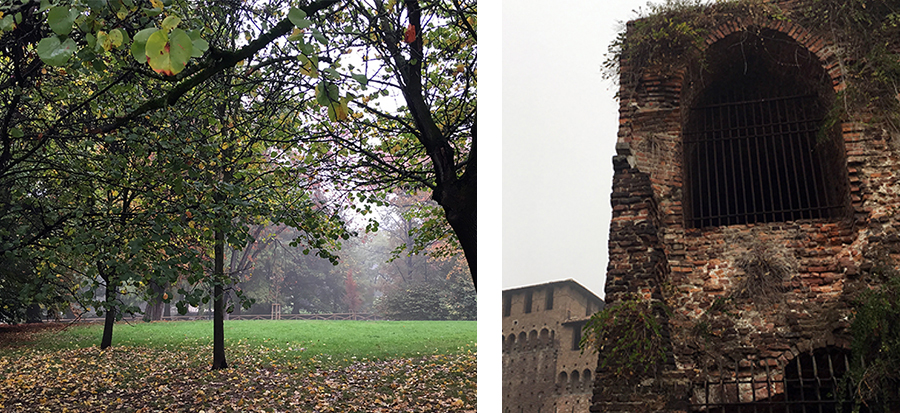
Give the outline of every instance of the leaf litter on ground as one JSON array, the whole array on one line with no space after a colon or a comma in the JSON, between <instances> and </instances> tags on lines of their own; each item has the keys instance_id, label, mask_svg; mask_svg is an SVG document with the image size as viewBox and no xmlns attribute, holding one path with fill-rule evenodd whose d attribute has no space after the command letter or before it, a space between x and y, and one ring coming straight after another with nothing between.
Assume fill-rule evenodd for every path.
<instances>
[{"instance_id":1,"label":"leaf litter on ground","mask_svg":"<svg viewBox=\"0 0 900 413\"><path fill-rule=\"evenodd\" d=\"M160 348L141 346L116 346L102 351L95 346L70 349L50 350L20 346L10 351L0 352L0 411L20 412L167 412L172 411L197 412L476 412L476 352L471 345L455 353L390 359L362 359L330 357L326 354L306 354L302 348L288 349L239 343L228 346L229 369L209 371L212 347L197 342L195 346L164 346Z\"/></svg>"}]
</instances>

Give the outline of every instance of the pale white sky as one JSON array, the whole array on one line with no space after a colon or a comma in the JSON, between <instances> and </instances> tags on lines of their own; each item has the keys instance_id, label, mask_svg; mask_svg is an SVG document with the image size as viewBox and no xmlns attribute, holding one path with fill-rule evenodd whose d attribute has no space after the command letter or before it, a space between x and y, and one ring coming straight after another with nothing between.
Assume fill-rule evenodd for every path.
<instances>
[{"instance_id":1,"label":"pale white sky","mask_svg":"<svg viewBox=\"0 0 900 413\"><path fill-rule=\"evenodd\" d=\"M614 97L617 85L602 78L602 66L610 43L628 20L634 19L638 8L646 9L647 0L561 0L552 2L531 0L504 0L498 9L496 2L479 3L479 103L481 118L479 129L480 176L479 183L479 352L490 357L478 357L478 406L482 411L499 411L501 391L500 334L501 289L572 278L602 298L606 273L608 232L611 209L609 203L612 181L612 161L618 128L618 104Z\"/></svg>"},{"instance_id":2,"label":"pale white sky","mask_svg":"<svg viewBox=\"0 0 900 413\"><path fill-rule=\"evenodd\" d=\"M646 7L646 0L593 1L565 0L550 3L532 0L507 1L502 4L502 123L503 130L502 163L502 289L571 278L603 298L607 260L607 243L611 210L609 202L612 182L612 161L618 128L618 104L614 97L617 86L601 75L607 49L626 21L636 18L635 10Z\"/></svg>"}]
</instances>

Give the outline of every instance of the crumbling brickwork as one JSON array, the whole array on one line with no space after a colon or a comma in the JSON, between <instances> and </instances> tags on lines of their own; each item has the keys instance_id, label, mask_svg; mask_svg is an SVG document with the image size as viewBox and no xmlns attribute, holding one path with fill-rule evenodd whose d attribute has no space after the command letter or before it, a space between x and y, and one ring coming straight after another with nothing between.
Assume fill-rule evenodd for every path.
<instances>
[{"instance_id":1,"label":"crumbling brickwork","mask_svg":"<svg viewBox=\"0 0 900 413\"><path fill-rule=\"evenodd\" d=\"M795 158L772 161L781 152L795 149L765 149L766 142L780 143L796 134L794 126L775 127L791 109L787 96L707 99L716 87L733 81L725 68L717 72L713 59L711 64L687 64L678 71L661 73L646 69L640 78L622 76L619 131L615 157L606 295L607 306L615 303L626 294L635 293L645 300L662 301L672 312L664 320L669 351L668 367L660 376L627 382L603 370L597 370L591 412L699 411L702 403L738 404L785 399L792 390L787 384L732 386L732 391L703 389L707 383L766 375L781 381L793 365L824 353L844 355L849 348L848 319L850 300L855 292L870 285L866 274L878 260L900 260L898 155L888 133L868 124L865 118L842 119L832 128L816 126L816 138L805 151L823 153L817 158ZM809 55L810 64L798 63L783 83L796 82L799 91L827 107L845 87L843 65L829 34L813 32L788 19L756 16L728 21L707 34L703 48L711 53L730 53L758 37L763 45L779 44L773 59ZM705 128L711 147L703 157L685 153L685 129L699 108L730 104L723 110L737 126ZM793 175L821 173L820 185L830 203L817 208L809 206L816 195L800 196L792 210L749 198L766 198L782 178L782 192L806 190L808 186ZM723 193L725 189L741 195L714 210L715 214L698 210L710 205L695 194ZM771 120L747 127L745 118L762 117L759 102L779 101ZM754 189L743 189L743 174L783 174ZM746 65L734 73L753 72L753 59L739 60L753 51L740 50L737 58L725 54L720 59ZM760 144L747 139L752 132L770 139ZM807 159L815 161L823 173L801 164ZM621 73L636 70L623 61ZM780 3L785 10L793 7L793 1ZM701 169L687 164L707 162ZM692 178L689 171L703 171Z\"/></svg>"}]
</instances>

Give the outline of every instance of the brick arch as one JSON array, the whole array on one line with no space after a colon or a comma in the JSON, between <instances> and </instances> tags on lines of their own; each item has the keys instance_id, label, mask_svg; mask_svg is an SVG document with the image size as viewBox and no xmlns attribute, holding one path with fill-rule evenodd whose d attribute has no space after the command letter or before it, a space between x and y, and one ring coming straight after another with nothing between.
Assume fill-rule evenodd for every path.
<instances>
[{"instance_id":1,"label":"brick arch","mask_svg":"<svg viewBox=\"0 0 900 413\"><path fill-rule=\"evenodd\" d=\"M791 38L818 58L824 69L831 79L835 93L845 89L844 77L838 56L836 55L834 46L824 38L808 30L799 24L785 20L764 19L760 21L750 22L746 20L739 20L726 22L709 30L709 34L705 38L701 46L703 52L713 44L732 34L745 31L755 31L766 29L781 33Z\"/></svg>"},{"instance_id":2,"label":"brick arch","mask_svg":"<svg viewBox=\"0 0 900 413\"><path fill-rule=\"evenodd\" d=\"M851 351L851 346L849 341L844 339L832 339L826 340L819 339L815 340L804 340L790 346L788 350L783 351L778 357L773 358L775 364L777 362L778 367L783 369L799 355L803 354L807 354L814 351L822 349L833 348L847 352Z\"/></svg>"},{"instance_id":3,"label":"brick arch","mask_svg":"<svg viewBox=\"0 0 900 413\"><path fill-rule=\"evenodd\" d=\"M830 127L827 140L818 140L818 129L833 103L836 82L840 82L840 71L831 70L822 59L824 40L812 37L798 25L783 26L788 22L766 22L773 27L763 25L749 26L732 22L713 30L705 43L705 57L688 63L681 75L681 154L679 174L684 184L682 201L683 221L686 227L693 228L817 219L837 220L850 214L850 188L847 176L846 142L841 137L842 127ZM828 171L843 171L839 175Z\"/></svg>"}]
</instances>

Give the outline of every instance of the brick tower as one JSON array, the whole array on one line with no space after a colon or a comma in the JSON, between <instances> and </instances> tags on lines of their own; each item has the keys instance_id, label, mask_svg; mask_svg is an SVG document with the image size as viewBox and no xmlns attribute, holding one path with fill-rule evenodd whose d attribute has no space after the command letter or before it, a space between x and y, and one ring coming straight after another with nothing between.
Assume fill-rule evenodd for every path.
<instances>
[{"instance_id":1,"label":"brick tower","mask_svg":"<svg viewBox=\"0 0 900 413\"><path fill-rule=\"evenodd\" d=\"M667 354L661 370L650 376L623 378L602 367L597 369L590 412L738 412L837 411L835 387L848 366L850 302L854 292L871 285L870 270L880 260L895 263L900 253L900 194L898 149L889 132L873 126L863 114L833 117L832 109L846 85L847 66L834 33L806 28L798 16L809 9L790 0L774 4L756 3L751 7L708 5L705 30L693 33L701 38L682 60L641 67L623 60L620 69L620 127L616 144L606 294L607 307L627 297L664 305L669 311L659 314ZM642 22L629 22L628 37Z\"/></svg>"}]
</instances>

